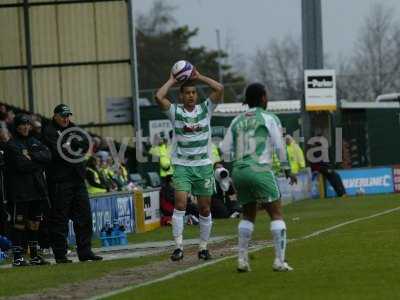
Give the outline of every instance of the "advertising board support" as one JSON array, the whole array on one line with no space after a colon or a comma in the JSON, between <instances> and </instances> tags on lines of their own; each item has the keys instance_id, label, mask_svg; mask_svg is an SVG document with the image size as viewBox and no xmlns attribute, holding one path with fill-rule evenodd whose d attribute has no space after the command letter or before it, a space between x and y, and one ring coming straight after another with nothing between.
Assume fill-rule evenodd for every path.
<instances>
[{"instance_id":1,"label":"advertising board support","mask_svg":"<svg viewBox=\"0 0 400 300\"><path fill-rule=\"evenodd\" d=\"M136 224L137 232L141 233L153 230L161 226L160 209L160 191L159 187L154 189L148 189L141 191L135 191L135 202Z\"/></svg>"},{"instance_id":2,"label":"advertising board support","mask_svg":"<svg viewBox=\"0 0 400 300\"><path fill-rule=\"evenodd\" d=\"M137 233L141 233L145 232L144 225L144 209L143 192L138 190L134 192L135 204L135 210L136 220L135 218L136 231Z\"/></svg>"}]
</instances>

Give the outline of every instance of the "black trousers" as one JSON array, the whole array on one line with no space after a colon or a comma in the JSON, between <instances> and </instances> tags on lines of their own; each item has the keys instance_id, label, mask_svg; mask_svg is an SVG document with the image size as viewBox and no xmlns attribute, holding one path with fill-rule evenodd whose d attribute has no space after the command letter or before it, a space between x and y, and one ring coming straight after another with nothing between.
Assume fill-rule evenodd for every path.
<instances>
[{"instance_id":1,"label":"black trousers","mask_svg":"<svg viewBox=\"0 0 400 300\"><path fill-rule=\"evenodd\" d=\"M40 224L38 235L38 239L39 245L41 249L45 249L50 248L50 237L48 223L48 219L50 211L50 207L48 205L43 211L43 215L42 220Z\"/></svg>"},{"instance_id":2,"label":"black trousers","mask_svg":"<svg viewBox=\"0 0 400 300\"><path fill-rule=\"evenodd\" d=\"M68 226L69 220L73 220L73 226L76 237L77 252L79 258L89 255L91 251L92 225L92 218L88 194L86 186L83 182L64 182L60 183L49 184L51 205L48 221L50 237L50 241L54 255L56 259L64 258L67 252L67 246Z\"/></svg>"},{"instance_id":3,"label":"black trousers","mask_svg":"<svg viewBox=\"0 0 400 300\"><path fill-rule=\"evenodd\" d=\"M346 194L346 191L341 178L339 174L335 171L333 169L321 168L321 171L320 171L323 175L329 182L335 191L338 197L341 197Z\"/></svg>"},{"instance_id":4,"label":"black trousers","mask_svg":"<svg viewBox=\"0 0 400 300\"><path fill-rule=\"evenodd\" d=\"M42 213L45 205L44 201L38 200L37 201L17 202L10 202L12 216L9 233L9 236L14 246L18 246L27 249L28 243L30 241L37 241L38 237L38 233L37 230L32 230L29 225L29 221L37 222L41 222L42 217Z\"/></svg>"}]
</instances>

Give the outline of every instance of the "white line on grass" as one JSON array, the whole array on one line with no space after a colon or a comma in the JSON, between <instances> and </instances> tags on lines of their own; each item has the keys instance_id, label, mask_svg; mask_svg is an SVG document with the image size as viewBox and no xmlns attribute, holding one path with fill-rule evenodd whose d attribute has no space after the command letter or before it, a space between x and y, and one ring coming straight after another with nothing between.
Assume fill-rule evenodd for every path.
<instances>
[{"instance_id":1,"label":"white line on grass","mask_svg":"<svg viewBox=\"0 0 400 300\"><path fill-rule=\"evenodd\" d=\"M88 300L95 300L102 299L133 290L156 283L168 280L199 269L233 258L237 257L237 254L221 258L210 261L196 266L190 267L184 270L180 270L159 278L145 282L132 286L130 286L90 298ZM400 210L400 206L395 208L391 209L365 217L358 218L348 221L320 230L314 232L308 235L298 238L291 239L287 242L292 242L301 240L305 240L311 238L347 225L366 220L371 219L387 214ZM261 250L265 248L269 248L273 246L271 243L267 245L262 245L254 247L254 248L248 252L255 252Z\"/></svg>"}]
</instances>

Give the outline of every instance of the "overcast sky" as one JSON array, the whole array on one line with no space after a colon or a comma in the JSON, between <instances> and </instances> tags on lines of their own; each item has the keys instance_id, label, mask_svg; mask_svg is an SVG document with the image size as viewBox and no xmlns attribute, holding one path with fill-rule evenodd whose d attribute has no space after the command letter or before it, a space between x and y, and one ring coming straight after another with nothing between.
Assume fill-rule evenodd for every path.
<instances>
[{"instance_id":1,"label":"overcast sky","mask_svg":"<svg viewBox=\"0 0 400 300\"><path fill-rule=\"evenodd\" d=\"M246 57L251 57L257 47L265 46L270 38L279 38L288 34L300 38L301 32L301 0L176 0L163 0L177 8L174 14L180 26L186 24L192 28L199 27L199 36L192 41L193 46L202 45L215 49L217 48L216 35L216 28L220 30L223 47L227 39L233 40L236 54L242 54ZM324 52L328 54L335 59L341 54L345 55L350 54L354 45L354 41L365 17L374 3L384 3L392 7L398 16L400 13L400 0L322 0L323 31L324 37ZM134 0L136 11L146 12L155 0Z\"/></svg>"}]
</instances>

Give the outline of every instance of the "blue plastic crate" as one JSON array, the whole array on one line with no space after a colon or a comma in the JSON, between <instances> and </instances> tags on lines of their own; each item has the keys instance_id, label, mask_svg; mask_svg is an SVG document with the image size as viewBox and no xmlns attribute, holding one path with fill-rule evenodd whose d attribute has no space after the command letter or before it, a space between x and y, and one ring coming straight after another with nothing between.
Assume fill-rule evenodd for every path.
<instances>
[{"instance_id":1,"label":"blue plastic crate","mask_svg":"<svg viewBox=\"0 0 400 300\"><path fill-rule=\"evenodd\" d=\"M1 263L6 260L8 256L7 257L7 253L0 250L0 263Z\"/></svg>"},{"instance_id":2,"label":"blue plastic crate","mask_svg":"<svg viewBox=\"0 0 400 300\"><path fill-rule=\"evenodd\" d=\"M102 247L116 246L123 245L127 245L128 243L127 237L125 232L121 232L120 234L116 235L108 235L102 232L100 238L101 243Z\"/></svg>"}]
</instances>

